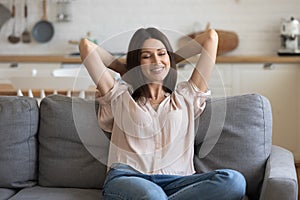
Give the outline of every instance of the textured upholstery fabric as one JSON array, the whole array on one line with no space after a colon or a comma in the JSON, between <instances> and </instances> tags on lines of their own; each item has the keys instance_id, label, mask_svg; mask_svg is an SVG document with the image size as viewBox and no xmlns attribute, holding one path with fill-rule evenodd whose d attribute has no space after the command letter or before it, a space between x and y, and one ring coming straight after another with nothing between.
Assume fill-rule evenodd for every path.
<instances>
[{"instance_id":1,"label":"textured upholstery fabric","mask_svg":"<svg viewBox=\"0 0 300 200\"><path fill-rule=\"evenodd\" d=\"M298 195L297 190L298 192L297 176L295 168L289 167L294 165L294 161L293 154L285 149L277 146L272 146L272 152L269 159L267 163L265 177L263 185L262 193L260 197L261 200L267 199L274 200L288 200L297 199Z\"/></svg>"},{"instance_id":2,"label":"textured upholstery fabric","mask_svg":"<svg viewBox=\"0 0 300 200\"><path fill-rule=\"evenodd\" d=\"M196 147L195 156L195 164L197 172L204 172L215 169L222 168L228 168L237 170L245 176L247 183L247 196L251 199L256 199L259 197L260 189L264 176L264 169L271 150L272 122L272 114L270 104L266 98L256 94L249 94L240 96L224 98L214 99L208 102L204 113L200 116L198 129L195 143Z\"/></svg>"},{"instance_id":3,"label":"textured upholstery fabric","mask_svg":"<svg viewBox=\"0 0 300 200\"><path fill-rule=\"evenodd\" d=\"M99 105L94 100L86 100L79 98L56 95L46 97L41 103L40 114L38 109L36 100L26 97L0 97L0 200L32 200L36 199L45 200L82 200L102 199L101 187L105 178L109 140L98 126L96 112ZM195 166L198 173L219 168L229 168L238 170L245 175L247 182L247 194L250 198L246 197L242 200L253 200L257 199L264 200L296 200L298 191L296 174L292 152L274 145L271 152L271 137L272 115L270 105L267 99L259 95L254 94L233 97L212 99L208 101L207 106L196 125L197 133L195 143ZM37 149L41 150L37 158ZM37 143L37 133L40 137ZM39 177L39 182L35 185Z\"/></svg>"},{"instance_id":4,"label":"textured upholstery fabric","mask_svg":"<svg viewBox=\"0 0 300 200\"><path fill-rule=\"evenodd\" d=\"M0 200L7 200L11 197L17 192L11 189L1 188L0 189Z\"/></svg>"},{"instance_id":5,"label":"textured upholstery fabric","mask_svg":"<svg viewBox=\"0 0 300 200\"><path fill-rule=\"evenodd\" d=\"M36 136L38 127L38 123L39 113L37 103L35 99L26 97L2 97L0 99L0 187L9 188L19 188L31 186L36 183L37 173L37 140Z\"/></svg>"},{"instance_id":6,"label":"textured upholstery fabric","mask_svg":"<svg viewBox=\"0 0 300 200\"><path fill-rule=\"evenodd\" d=\"M36 200L40 199L45 200L101 200L102 198L102 194L101 190L93 189L88 189L66 188L50 188L44 187L36 186L31 188L27 188L22 190L9 200Z\"/></svg>"},{"instance_id":7,"label":"textured upholstery fabric","mask_svg":"<svg viewBox=\"0 0 300 200\"><path fill-rule=\"evenodd\" d=\"M102 132L97 121L96 111L98 105L93 101L83 99L74 97L73 99L64 96L55 95L44 98L40 105L39 150L39 186L56 187L92 188L101 188L105 179L107 155L108 153L109 141Z\"/></svg>"}]
</instances>

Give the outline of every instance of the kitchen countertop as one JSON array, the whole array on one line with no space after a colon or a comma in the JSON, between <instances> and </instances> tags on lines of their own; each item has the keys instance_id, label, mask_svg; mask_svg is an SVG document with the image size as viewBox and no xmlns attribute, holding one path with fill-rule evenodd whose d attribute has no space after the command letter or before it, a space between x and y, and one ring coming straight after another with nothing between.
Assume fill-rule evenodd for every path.
<instances>
[{"instance_id":1,"label":"kitchen countertop","mask_svg":"<svg viewBox=\"0 0 300 200\"><path fill-rule=\"evenodd\" d=\"M81 63L81 60L79 56L73 56L55 55L4 55L0 56L0 62L19 62L38 63Z\"/></svg>"},{"instance_id":2,"label":"kitchen countertop","mask_svg":"<svg viewBox=\"0 0 300 200\"><path fill-rule=\"evenodd\" d=\"M81 60L79 56L75 56L53 55L0 55L0 63L3 62L26 62L31 63L29 62L38 63L81 63ZM217 59L217 63L300 63L300 56L281 56L273 55L251 56L241 56L235 55L237 56L218 56ZM189 59L189 62L193 62L197 60L197 56L194 57ZM124 58L120 59L124 61Z\"/></svg>"}]
</instances>

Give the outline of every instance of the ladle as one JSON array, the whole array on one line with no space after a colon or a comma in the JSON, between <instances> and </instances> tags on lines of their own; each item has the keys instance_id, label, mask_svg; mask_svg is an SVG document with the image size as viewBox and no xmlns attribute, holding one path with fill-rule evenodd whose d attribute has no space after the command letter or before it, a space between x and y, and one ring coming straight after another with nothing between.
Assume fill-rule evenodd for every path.
<instances>
[{"instance_id":1,"label":"ladle","mask_svg":"<svg viewBox=\"0 0 300 200\"><path fill-rule=\"evenodd\" d=\"M16 36L16 32L15 30L16 26L15 11L15 1L13 1L12 10L12 15L13 25L13 29L12 33L8 38L8 40L9 42L14 44L19 42L20 41L20 37L18 37Z\"/></svg>"},{"instance_id":2,"label":"ladle","mask_svg":"<svg viewBox=\"0 0 300 200\"><path fill-rule=\"evenodd\" d=\"M24 9L25 25L25 29L22 34L22 39L23 43L29 43L31 42L31 38L30 33L28 29L28 10L27 1L25 1Z\"/></svg>"}]
</instances>

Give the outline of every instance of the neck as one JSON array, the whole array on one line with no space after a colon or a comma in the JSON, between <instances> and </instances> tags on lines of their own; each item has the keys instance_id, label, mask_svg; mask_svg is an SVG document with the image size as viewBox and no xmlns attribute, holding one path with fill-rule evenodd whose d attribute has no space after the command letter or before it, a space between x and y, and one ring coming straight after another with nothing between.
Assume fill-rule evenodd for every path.
<instances>
[{"instance_id":1,"label":"neck","mask_svg":"<svg viewBox=\"0 0 300 200\"><path fill-rule=\"evenodd\" d=\"M165 92L161 84L156 84L152 83L154 84L148 84L149 92L149 98L150 98L154 100L156 100L162 98L165 94Z\"/></svg>"}]
</instances>

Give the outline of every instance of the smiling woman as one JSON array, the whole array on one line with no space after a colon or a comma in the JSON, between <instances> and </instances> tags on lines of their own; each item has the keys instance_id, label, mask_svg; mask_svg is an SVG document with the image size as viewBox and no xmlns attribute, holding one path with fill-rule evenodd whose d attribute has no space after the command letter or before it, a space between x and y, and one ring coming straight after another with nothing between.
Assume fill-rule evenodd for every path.
<instances>
[{"instance_id":1,"label":"smiling woman","mask_svg":"<svg viewBox=\"0 0 300 200\"><path fill-rule=\"evenodd\" d=\"M132 199L138 197L145 199L226 199L235 200L242 199L245 193L245 179L238 171L224 169L196 175L193 161L194 155L194 123L206 106L206 101L210 96L207 83L215 62L218 42L218 36L214 30L208 30L188 43L181 49L174 53L169 41L163 33L155 28L141 28L134 33L130 41L127 56L127 63L123 64L115 60L107 51L84 38L80 44L81 57L84 64L101 94L97 99L100 105L98 112L99 124L104 131L111 133L108 163L108 172L104 186L103 199L113 199L117 196L123 199ZM180 83L176 86L177 77L176 62L200 53L202 53L189 80ZM119 72L122 76L122 80L117 81L112 78L106 67L109 67Z\"/></svg>"},{"instance_id":2,"label":"smiling woman","mask_svg":"<svg viewBox=\"0 0 300 200\"><path fill-rule=\"evenodd\" d=\"M137 100L142 96L147 98L152 97L159 96L158 93L172 93L175 88L177 77L175 58L171 45L167 37L155 28L149 28L147 29L140 29L135 32L131 39L128 49L126 64L127 72L123 75L123 79L131 85L133 89L132 97ZM154 70L149 75L153 74L154 76L154 71L159 72L160 69L165 69L161 72L167 72L166 77L164 73L160 74L156 73L156 78L159 78L160 75L163 82L161 84L161 92L155 92L156 88L150 92L150 88L147 86L154 84L149 84L159 80L149 80L145 79L145 74L142 74L142 70L139 70L144 68L144 65L151 65L147 68ZM145 69L143 72L146 73ZM161 68L163 66L166 68Z\"/></svg>"},{"instance_id":3,"label":"smiling woman","mask_svg":"<svg viewBox=\"0 0 300 200\"><path fill-rule=\"evenodd\" d=\"M149 39L144 42L144 43L142 47L141 56L141 66L143 74L146 78L148 82L156 82L160 84L162 84L162 83L164 79L167 75L170 69L170 60L165 47L161 41L154 39Z\"/></svg>"}]
</instances>

